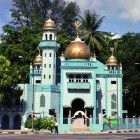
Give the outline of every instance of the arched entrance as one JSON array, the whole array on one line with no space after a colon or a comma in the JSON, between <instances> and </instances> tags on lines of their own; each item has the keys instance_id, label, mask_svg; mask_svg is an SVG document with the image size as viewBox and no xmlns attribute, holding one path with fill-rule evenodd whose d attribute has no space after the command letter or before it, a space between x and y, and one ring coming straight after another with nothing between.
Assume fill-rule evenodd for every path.
<instances>
[{"instance_id":1,"label":"arched entrance","mask_svg":"<svg viewBox=\"0 0 140 140\"><path fill-rule=\"evenodd\" d=\"M2 122L1 129L9 129L9 116L8 115L4 115L2 118Z\"/></svg>"},{"instance_id":2,"label":"arched entrance","mask_svg":"<svg viewBox=\"0 0 140 140\"><path fill-rule=\"evenodd\" d=\"M79 99L76 99L73 101L71 107L72 105L71 116L73 116L77 110L78 112L79 110L84 111L84 106L85 104L83 100Z\"/></svg>"},{"instance_id":3,"label":"arched entrance","mask_svg":"<svg viewBox=\"0 0 140 140\"><path fill-rule=\"evenodd\" d=\"M13 123L14 121L13 128L16 129L21 129L21 119L20 115L16 115L14 118L14 119Z\"/></svg>"},{"instance_id":4,"label":"arched entrance","mask_svg":"<svg viewBox=\"0 0 140 140\"><path fill-rule=\"evenodd\" d=\"M80 99L76 99L72 102L71 115L71 129L74 130L86 130L88 129L87 124L88 119L87 114L84 107L85 105L84 101Z\"/></svg>"}]
</instances>

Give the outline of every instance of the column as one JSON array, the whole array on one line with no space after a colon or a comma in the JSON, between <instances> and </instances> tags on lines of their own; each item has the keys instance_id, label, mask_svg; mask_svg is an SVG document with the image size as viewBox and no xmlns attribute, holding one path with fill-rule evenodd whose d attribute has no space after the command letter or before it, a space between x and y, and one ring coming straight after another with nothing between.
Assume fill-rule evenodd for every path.
<instances>
[{"instance_id":1,"label":"column","mask_svg":"<svg viewBox=\"0 0 140 140\"><path fill-rule=\"evenodd\" d=\"M128 118L125 118L126 129L127 128L128 130L129 124Z\"/></svg>"},{"instance_id":2,"label":"column","mask_svg":"<svg viewBox=\"0 0 140 140\"><path fill-rule=\"evenodd\" d=\"M87 126L87 117L86 119L87 115L87 109L85 107L85 117L86 115L85 120L85 126Z\"/></svg>"},{"instance_id":3,"label":"column","mask_svg":"<svg viewBox=\"0 0 140 140\"><path fill-rule=\"evenodd\" d=\"M71 117L71 108L69 108L69 117Z\"/></svg>"}]
</instances>

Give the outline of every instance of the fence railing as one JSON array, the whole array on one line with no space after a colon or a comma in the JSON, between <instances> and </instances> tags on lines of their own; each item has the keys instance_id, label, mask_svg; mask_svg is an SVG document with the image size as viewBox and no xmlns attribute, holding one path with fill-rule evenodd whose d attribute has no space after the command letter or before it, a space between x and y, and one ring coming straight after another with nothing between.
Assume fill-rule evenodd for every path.
<instances>
[{"instance_id":1,"label":"fence railing","mask_svg":"<svg viewBox=\"0 0 140 140\"><path fill-rule=\"evenodd\" d=\"M106 124L102 124L104 125L103 129L105 130L116 129L127 129L136 128L140 128L140 118L119 118L117 122L117 124L112 124L110 123Z\"/></svg>"}]
</instances>

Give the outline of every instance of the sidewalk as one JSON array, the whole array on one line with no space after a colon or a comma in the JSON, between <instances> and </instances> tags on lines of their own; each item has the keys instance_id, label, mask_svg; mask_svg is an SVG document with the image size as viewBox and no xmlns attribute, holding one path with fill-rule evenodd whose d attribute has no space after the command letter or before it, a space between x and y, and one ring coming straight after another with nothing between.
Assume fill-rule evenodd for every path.
<instances>
[{"instance_id":1,"label":"sidewalk","mask_svg":"<svg viewBox=\"0 0 140 140\"><path fill-rule=\"evenodd\" d=\"M60 134L101 134L116 133L120 133L135 132L140 132L140 128L137 129L137 128L133 129L127 129L113 130L99 131L70 131L68 132L64 131L58 133ZM40 131L33 131L33 132L30 130L0 130L0 134L50 134L52 133L48 130L42 131L44 130Z\"/></svg>"}]
</instances>

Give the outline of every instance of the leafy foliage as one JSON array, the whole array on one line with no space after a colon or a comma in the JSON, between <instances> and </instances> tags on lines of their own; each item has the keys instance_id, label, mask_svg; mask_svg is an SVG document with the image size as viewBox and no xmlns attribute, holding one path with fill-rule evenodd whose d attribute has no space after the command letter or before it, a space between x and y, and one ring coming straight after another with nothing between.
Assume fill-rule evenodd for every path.
<instances>
[{"instance_id":1,"label":"leafy foliage","mask_svg":"<svg viewBox=\"0 0 140 140\"><path fill-rule=\"evenodd\" d=\"M18 69L21 76L21 79L17 79L20 81L18 81L19 83L24 82L24 83L27 82L28 78L29 65L33 60L35 58L37 49L37 45L41 37L39 34L36 34L36 28L30 28L30 27L26 25L24 26L23 26L21 30L19 30L15 28L10 26L6 26L3 28L6 35L4 35L0 38L2 38L2 42L0 45L0 54L2 54L8 58L6 59L9 59L13 68ZM19 58L20 55L22 59Z\"/></svg>"},{"instance_id":2,"label":"leafy foliage","mask_svg":"<svg viewBox=\"0 0 140 140\"><path fill-rule=\"evenodd\" d=\"M128 33L124 35L118 41L117 39L118 45L116 49L116 56L118 59L118 61L121 61L123 66L123 74L124 72L123 81L123 89L128 92L124 92L124 108L128 110L129 114L129 116L139 116L140 108L139 102L140 100L140 94L139 96L140 88L140 63L139 65L140 59L140 33Z\"/></svg>"},{"instance_id":3,"label":"leafy foliage","mask_svg":"<svg viewBox=\"0 0 140 140\"><path fill-rule=\"evenodd\" d=\"M9 64L11 64L9 60L8 60L4 57L0 55L0 102L4 105L8 107L10 107L13 103L14 102L18 101L21 95L22 95L22 91L17 85L18 82L20 78L21 78L19 74L18 69L14 68L16 67L11 67L11 65Z\"/></svg>"},{"instance_id":4,"label":"leafy foliage","mask_svg":"<svg viewBox=\"0 0 140 140\"><path fill-rule=\"evenodd\" d=\"M60 31L57 37L57 41L58 39L61 45L58 53L59 55L63 54L61 53L64 52L64 51L70 42L71 42L72 38L68 33L67 31L63 29L63 30Z\"/></svg>"},{"instance_id":5,"label":"leafy foliage","mask_svg":"<svg viewBox=\"0 0 140 140\"><path fill-rule=\"evenodd\" d=\"M80 16L82 23L82 27L84 31L84 40L85 42L88 46L89 47L92 54L96 53L98 57L100 52L105 46L106 48L108 44L107 40L108 42L107 38L108 36L112 36L111 34L107 32L99 31L98 30L102 23L104 18L105 18L104 16L100 18L99 19L97 15L94 11L93 13L88 10L85 11L83 16Z\"/></svg>"},{"instance_id":6,"label":"leafy foliage","mask_svg":"<svg viewBox=\"0 0 140 140\"><path fill-rule=\"evenodd\" d=\"M38 117L37 116L34 120L34 129L37 130L44 129L48 129L49 130L55 126L54 120L51 119L47 117L42 118ZM28 118L25 123L25 127L28 128L32 128L32 118Z\"/></svg>"},{"instance_id":7,"label":"leafy foliage","mask_svg":"<svg viewBox=\"0 0 140 140\"><path fill-rule=\"evenodd\" d=\"M38 27L38 29L37 31L39 32L43 26L44 22L47 18L47 14L48 10L52 9L52 19L56 22L58 27L62 29L67 29L70 35L72 32L72 30L71 30L73 26L72 24L75 20L75 18L79 15L80 11L80 10L76 2L66 2L63 0L33 0L13 0L14 4L13 5L14 7L15 8L11 9L12 15L11 15L13 19L11 23L17 26L21 27L25 25L29 26L30 27Z\"/></svg>"}]
</instances>

